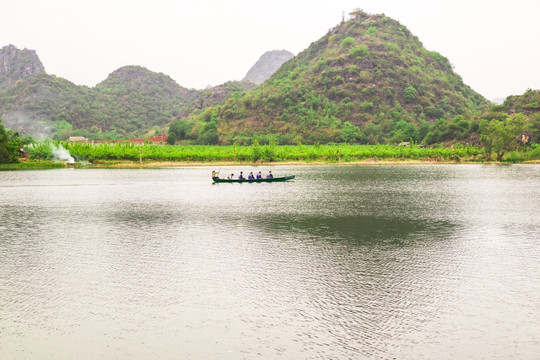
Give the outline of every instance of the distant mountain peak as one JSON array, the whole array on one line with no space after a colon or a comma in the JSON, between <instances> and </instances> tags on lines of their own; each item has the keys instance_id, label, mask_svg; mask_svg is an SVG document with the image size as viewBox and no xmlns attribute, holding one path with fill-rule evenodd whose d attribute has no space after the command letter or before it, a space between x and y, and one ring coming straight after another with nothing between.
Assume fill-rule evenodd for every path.
<instances>
[{"instance_id":1,"label":"distant mountain peak","mask_svg":"<svg viewBox=\"0 0 540 360\"><path fill-rule=\"evenodd\" d=\"M294 57L294 54L286 50L271 50L273 51L268 51L263 54L247 73L244 80L248 80L258 85L262 83L267 79L284 63Z\"/></svg>"},{"instance_id":2,"label":"distant mountain peak","mask_svg":"<svg viewBox=\"0 0 540 360\"><path fill-rule=\"evenodd\" d=\"M26 49L21 50L10 44L0 49L0 77L14 81L30 76L37 73L45 73L44 67L37 55L35 50L30 50Z\"/></svg>"},{"instance_id":3,"label":"distant mountain peak","mask_svg":"<svg viewBox=\"0 0 540 360\"><path fill-rule=\"evenodd\" d=\"M135 65L126 65L114 71L103 81L95 86L99 89L108 88L114 88L124 93L129 93L135 91L142 91L150 96L160 94L166 97L174 96L174 94L178 95L185 99L196 97L196 92L185 88L176 83L171 77L165 74L152 71L144 67Z\"/></svg>"},{"instance_id":4,"label":"distant mountain peak","mask_svg":"<svg viewBox=\"0 0 540 360\"><path fill-rule=\"evenodd\" d=\"M167 75L160 73L154 72L144 67L136 65L126 65L110 73L106 80L99 84L98 85L105 83L119 83L133 87L138 87L142 84L149 84L152 82L160 82L162 86L163 83L172 84L179 86L176 82Z\"/></svg>"}]
</instances>

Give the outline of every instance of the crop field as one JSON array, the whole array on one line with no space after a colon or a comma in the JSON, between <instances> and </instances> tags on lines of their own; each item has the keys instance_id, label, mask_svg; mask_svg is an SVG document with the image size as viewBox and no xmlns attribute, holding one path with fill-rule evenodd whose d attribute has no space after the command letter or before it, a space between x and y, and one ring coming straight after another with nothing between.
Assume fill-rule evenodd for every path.
<instances>
[{"instance_id":1,"label":"crop field","mask_svg":"<svg viewBox=\"0 0 540 360\"><path fill-rule=\"evenodd\" d=\"M483 162L486 156L484 148L467 145L457 145L450 147L439 147L429 148L417 146L373 145L352 145L342 144L320 145L260 145L242 146L180 145L160 145L149 143L144 144L122 143L104 143L100 144L82 143L67 143L61 143L77 161L121 160L132 161L167 161L190 162L239 162L243 163L266 162L323 162L327 163L348 162L356 162L370 160L415 160L424 161ZM540 159L540 146L534 146L524 150L509 152L503 161L512 162L520 162Z\"/></svg>"}]
</instances>

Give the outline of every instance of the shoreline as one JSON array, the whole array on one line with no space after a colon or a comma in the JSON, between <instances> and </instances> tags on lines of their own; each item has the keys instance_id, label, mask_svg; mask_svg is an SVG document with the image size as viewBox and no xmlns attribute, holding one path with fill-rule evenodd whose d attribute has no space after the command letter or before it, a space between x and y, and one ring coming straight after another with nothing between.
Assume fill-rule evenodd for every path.
<instances>
[{"instance_id":1,"label":"shoreline","mask_svg":"<svg viewBox=\"0 0 540 360\"><path fill-rule=\"evenodd\" d=\"M449 165L468 164L499 165L522 164L540 164L540 160L536 160L512 163L491 161L490 162L480 161L431 160L396 159L380 160L369 158L361 161L340 162L322 161L287 161L265 162L260 161L254 162L215 161L213 162L179 161L151 161L142 163L135 161L121 161L99 162L90 165L91 168L157 168L180 167L207 167L218 166L222 167L227 166L302 166L322 166L327 165L350 166L373 166L396 165Z\"/></svg>"},{"instance_id":2,"label":"shoreline","mask_svg":"<svg viewBox=\"0 0 540 360\"><path fill-rule=\"evenodd\" d=\"M196 162L150 162L146 163L132 162L121 162L114 164L93 164L89 167L96 168L151 168L184 167L208 167L217 166L224 167L257 166L322 166L327 165L350 166L362 166L385 165L420 165L424 164L428 165L441 164L460 164L459 162L451 161L429 161L407 160L397 161L365 160L367 161L345 162L327 162L315 161L311 162L299 161L277 162ZM476 162L469 162L469 164L479 164Z\"/></svg>"},{"instance_id":3,"label":"shoreline","mask_svg":"<svg viewBox=\"0 0 540 360\"><path fill-rule=\"evenodd\" d=\"M183 167L214 167L267 166L322 166L326 165L349 166L358 166L413 165L469 165L473 164L488 165L508 165L515 164L540 165L540 160L511 163L501 162L456 161L440 160L425 160L393 159L385 160L367 159L362 161L342 162L314 161L310 162L302 161L272 162L241 162L225 161L217 162L151 161L142 163L134 161L101 161L91 164L84 165L76 162L74 166L68 165L64 165L60 163L42 163L24 162L13 164L0 164L0 170L31 170L72 168L83 169L149 169Z\"/></svg>"}]
</instances>

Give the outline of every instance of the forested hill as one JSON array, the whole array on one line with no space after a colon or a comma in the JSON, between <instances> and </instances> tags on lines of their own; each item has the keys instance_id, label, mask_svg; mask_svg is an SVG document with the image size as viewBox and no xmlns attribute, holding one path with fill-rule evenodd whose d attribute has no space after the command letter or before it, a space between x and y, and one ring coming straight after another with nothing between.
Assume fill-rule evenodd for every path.
<instances>
[{"instance_id":1,"label":"forested hill","mask_svg":"<svg viewBox=\"0 0 540 360\"><path fill-rule=\"evenodd\" d=\"M540 113L540 90L536 90L528 89L524 94L520 95L514 95L507 97L503 104L499 108L510 113L523 113L527 115L537 117Z\"/></svg>"},{"instance_id":2,"label":"forested hill","mask_svg":"<svg viewBox=\"0 0 540 360\"><path fill-rule=\"evenodd\" d=\"M205 111L193 120L195 124L212 121L216 124L220 143L236 142L255 137L276 137L283 143L323 143L331 141L360 141L360 137L370 137L370 142L383 142L395 132L397 126L404 128L408 124L415 127L443 118L450 119L458 115L467 116L487 105L488 101L465 84L459 75L454 72L448 59L436 52L426 50L418 38L397 21L382 15L370 15L359 10L351 14L353 18L338 25L280 68L262 85L238 99L231 99L223 106ZM343 137L343 131L348 132L350 136Z\"/></svg>"},{"instance_id":3,"label":"forested hill","mask_svg":"<svg viewBox=\"0 0 540 360\"><path fill-rule=\"evenodd\" d=\"M128 132L134 132L140 129L149 129L155 126L165 126L177 117L188 115L182 110L197 98L199 94L197 90L189 90L178 85L175 81L165 74L153 72L143 67L137 66L125 66L111 73L107 79L97 85L94 90L101 100L108 104L103 110L105 117L109 122L102 125L108 129L112 126L119 127Z\"/></svg>"},{"instance_id":4,"label":"forested hill","mask_svg":"<svg viewBox=\"0 0 540 360\"><path fill-rule=\"evenodd\" d=\"M351 13L352 18L339 24L301 53L284 63L272 76L257 87L250 81L229 82L207 90L186 89L164 74L153 72L139 66L126 66L111 73L107 79L93 88L78 86L64 79L46 74L35 52L21 51L11 46L0 54L8 59L9 71L0 72L0 116L7 128L28 133L42 133L62 139L72 135L86 136L92 139L108 139L138 137L171 129L177 139L197 142L226 144L273 140L278 143L325 143L329 142L394 143L411 140L428 144L456 140L465 141L478 126L470 122L472 114L485 110L489 102L465 84L460 76L454 72L449 60L437 52L426 50L418 38L397 21L382 15L371 15L359 10Z\"/></svg>"},{"instance_id":5,"label":"forested hill","mask_svg":"<svg viewBox=\"0 0 540 360\"><path fill-rule=\"evenodd\" d=\"M503 104L494 106L485 113L481 114L481 118L490 120L493 119L503 120L507 115L512 116L522 114L528 118L530 123L529 131L531 136L531 141L538 144L540 143L540 90L536 90L528 89L523 95L512 95L507 97L503 103Z\"/></svg>"},{"instance_id":6,"label":"forested hill","mask_svg":"<svg viewBox=\"0 0 540 360\"><path fill-rule=\"evenodd\" d=\"M0 116L6 127L27 134L65 139L73 135L85 136L94 139L108 139L140 137L153 132L165 133L169 124L175 119L186 116L195 109L219 104L235 93L239 94L256 86L250 82L230 82L205 90L185 89L165 74L153 72L140 66L125 66L111 73L108 78L93 88L77 85L65 79L47 74L34 51L18 49L12 45L0 48Z\"/></svg>"}]
</instances>

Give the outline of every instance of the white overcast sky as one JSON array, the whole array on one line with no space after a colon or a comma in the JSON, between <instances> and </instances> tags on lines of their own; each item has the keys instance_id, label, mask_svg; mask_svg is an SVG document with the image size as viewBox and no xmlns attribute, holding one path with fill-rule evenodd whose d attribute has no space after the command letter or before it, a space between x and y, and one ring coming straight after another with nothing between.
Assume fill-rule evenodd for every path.
<instances>
[{"instance_id":1,"label":"white overcast sky","mask_svg":"<svg viewBox=\"0 0 540 360\"><path fill-rule=\"evenodd\" d=\"M150 1L128 0L3 0L0 9L0 47L10 44L36 51L48 73L65 78L79 85L93 86L102 81L113 71L125 65L139 65L169 75L181 86L200 89L230 80L240 80L265 51L286 49L296 54L308 47L341 21L342 16L358 7L371 14L383 13L408 27L420 40L428 50L436 51L447 57L467 84L490 100L524 92L527 88L540 89L540 0L324 0L299 1L287 0L156 0Z\"/></svg>"}]
</instances>

